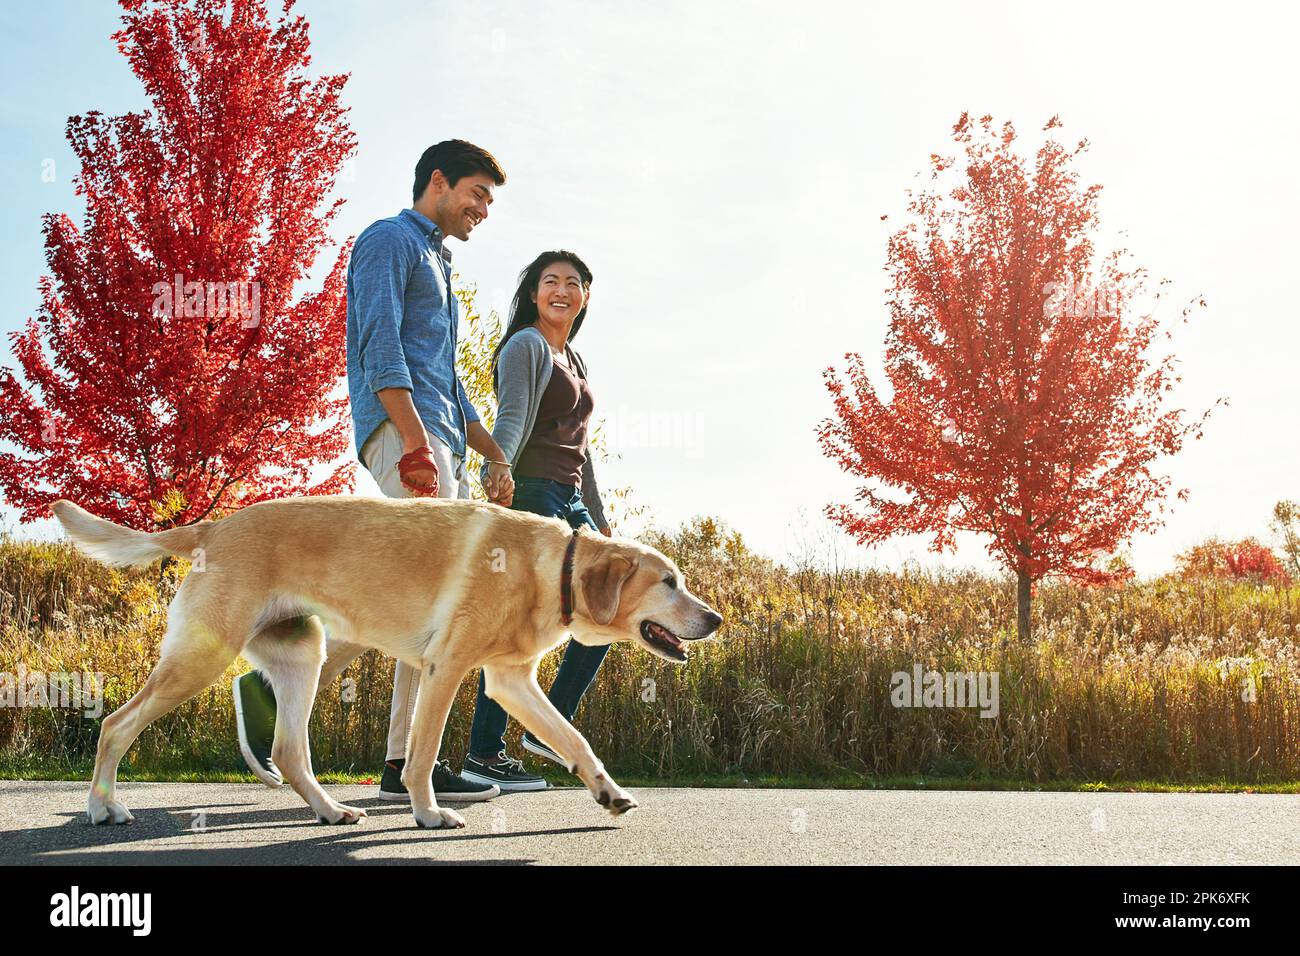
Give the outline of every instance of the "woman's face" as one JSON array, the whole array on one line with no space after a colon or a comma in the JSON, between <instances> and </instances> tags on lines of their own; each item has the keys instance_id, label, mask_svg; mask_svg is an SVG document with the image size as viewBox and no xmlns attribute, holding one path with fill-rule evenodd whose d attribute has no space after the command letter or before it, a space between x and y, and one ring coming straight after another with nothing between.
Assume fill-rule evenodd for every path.
<instances>
[{"instance_id":1,"label":"woman's face","mask_svg":"<svg viewBox=\"0 0 1300 956\"><path fill-rule=\"evenodd\" d=\"M532 297L537 306L540 321L559 326L569 326L585 306L589 298L589 292L584 287L580 273L570 262L558 261L544 266L537 288L532 292Z\"/></svg>"}]
</instances>

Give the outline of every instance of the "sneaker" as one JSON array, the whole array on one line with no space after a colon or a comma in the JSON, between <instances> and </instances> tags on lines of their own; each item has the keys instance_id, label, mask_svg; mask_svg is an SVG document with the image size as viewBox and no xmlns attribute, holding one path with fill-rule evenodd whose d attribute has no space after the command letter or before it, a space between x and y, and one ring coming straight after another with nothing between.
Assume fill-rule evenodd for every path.
<instances>
[{"instance_id":1,"label":"sneaker","mask_svg":"<svg viewBox=\"0 0 1300 956\"><path fill-rule=\"evenodd\" d=\"M251 671L233 680L232 691L240 752L252 773L268 787L280 787L283 782L282 774L271 758L276 714L276 703L273 691L258 671Z\"/></svg>"},{"instance_id":2,"label":"sneaker","mask_svg":"<svg viewBox=\"0 0 1300 956\"><path fill-rule=\"evenodd\" d=\"M563 758L542 742L532 737L529 733L525 732L522 738L522 745L525 750L555 763L567 770L569 769Z\"/></svg>"},{"instance_id":3,"label":"sneaker","mask_svg":"<svg viewBox=\"0 0 1300 956\"><path fill-rule=\"evenodd\" d=\"M445 762L437 761L432 774L435 796L438 801L455 802L475 802L488 800L499 795L502 791L496 785L473 782L453 772ZM386 761L380 785L379 798L391 802L410 802L409 794L401 779L405 759Z\"/></svg>"},{"instance_id":4,"label":"sneaker","mask_svg":"<svg viewBox=\"0 0 1300 956\"><path fill-rule=\"evenodd\" d=\"M509 756L502 750L494 759L483 759L467 756L461 774L466 779L485 784L493 784L499 787L502 792L516 792L544 790L548 788L548 783L543 777L527 773L521 760Z\"/></svg>"}]
</instances>

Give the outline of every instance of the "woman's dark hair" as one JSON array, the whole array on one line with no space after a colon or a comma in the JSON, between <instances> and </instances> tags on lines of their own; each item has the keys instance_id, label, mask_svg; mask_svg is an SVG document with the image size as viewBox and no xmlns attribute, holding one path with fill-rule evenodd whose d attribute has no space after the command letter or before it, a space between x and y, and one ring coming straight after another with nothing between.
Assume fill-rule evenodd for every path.
<instances>
[{"instance_id":1,"label":"woman's dark hair","mask_svg":"<svg viewBox=\"0 0 1300 956\"><path fill-rule=\"evenodd\" d=\"M506 176L496 159L487 151L465 140L447 140L434 145L425 150L417 163L413 188L413 202L418 201L428 185L434 170L441 170L449 185L453 188L464 176L481 173L490 177L496 185L505 184Z\"/></svg>"},{"instance_id":2,"label":"woman's dark hair","mask_svg":"<svg viewBox=\"0 0 1300 956\"><path fill-rule=\"evenodd\" d=\"M559 262L566 262L573 266L580 276L584 289L589 289L593 278L591 270L576 254L565 250L554 250L541 253L520 275L519 284L511 304L509 322L492 356L493 381L495 389L497 378L497 359L505 344L516 334L527 327L534 326L538 318L537 306L531 293L538 289L543 273L547 267ZM567 339L571 342L582 326L587 310L586 304L574 319Z\"/></svg>"}]
</instances>

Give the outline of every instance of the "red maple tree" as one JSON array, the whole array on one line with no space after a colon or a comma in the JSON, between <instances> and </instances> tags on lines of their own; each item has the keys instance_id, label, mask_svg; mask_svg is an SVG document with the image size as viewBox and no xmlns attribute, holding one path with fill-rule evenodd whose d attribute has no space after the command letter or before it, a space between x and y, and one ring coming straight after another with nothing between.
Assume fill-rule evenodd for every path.
<instances>
[{"instance_id":1,"label":"red maple tree","mask_svg":"<svg viewBox=\"0 0 1300 956\"><path fill-rule=\"evenodd\" d=\"M1189 433L1199 439L1208 409L1195 424L1183 423L1181 409L1163 410L1161 401L1176 380L1173 355L1152 364L1145 355L1158 327L1155 308L1143 316L1137 305L1148 286L1144 270L1128 267L1124 249L1099 258L1092 248L1099 186L1081 187L1071 164L1087 143L1065 148L1048 135L1031 162L1016 155L1013 125L994 128L991 116L974 121L964 113L952 131L963 158L931 156L933 188L909 194L912 221L889 240L887 272L893 277L884 367L894 394L887 403L878 398L859 355L847 353L847 383L830 367L823 372L836 412L818 428L822 448L848 472L911 496L895 501L864 485L856 496L871 509L861 514L845 504L828 505L826 514L862 543L876 544L898 533L933 534L932 551L954 549L957 530L990 535L989 552L1017 577L1018 636L1030 638L1030 596L1036 583L1049 573L1101 585L1132 574L1128 569L1097 567L1098 561L1135 533L1158 528L1169 479L1152 474L1151 465L1161 455L1175 455ZM1045 132L1061 125L1054 116Z\"/></svg>"},{"instance_id":2,"label":"red maple tree","mask_svg":"<svg viewBox=\"0 0 1300 956\"><path fill-rule=\"evenodd\" d=\"M1237 541L1224 541L1214 537L1194 546L1176 557L1180 576L1187 578L1211 577L1240 581L1252 581L1289 585L1292 578L1273 551L1252 537Z\"/></svg>"},{"instance_id":3,"label":"red maple tree","mask_svg":"<svg viewBox=\"0 0 1300 956\"><path fill-rule=\"evenodd\" d=\"M330 242L326 231L343 200L326 198L355 144L339 99L347 75L308 79L308 23L287 4L274 24L259 0L122 0L123 28L113 36L144 87L153 109L110 118L95 112L69 118L66 133L80 165L76 191L86 202L81 228L67 215L46 215L42 221L50 276L40 279L41 309L11 340L28 386L0 368L0 435L31 455L0 454L0 488L27 521L46 516L48 502L67 497L116 522L143 529L187 523L273 497L350 491L356 472L350 460L312 484L311 466L337 460L351 441L346 398L329 398L345 368L345 245L317 291L294 290Z\"/></svg>"}]
</instances>

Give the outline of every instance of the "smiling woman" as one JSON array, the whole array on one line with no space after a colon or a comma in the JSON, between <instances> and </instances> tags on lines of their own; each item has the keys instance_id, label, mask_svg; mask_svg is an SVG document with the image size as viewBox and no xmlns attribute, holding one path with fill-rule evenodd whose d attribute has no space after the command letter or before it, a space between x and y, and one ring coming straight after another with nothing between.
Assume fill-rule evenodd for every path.
<instances>
[{"instance_id":1,"label":"smiling woman","mask_svg":"<svg viewBox=\"0 0 1300 956\"><path fill-rule=\"evenodd\" d=\"M497 386L497 369L499 357L509 341L525 328L534 327L541 331L548 329L559 338L559 342L551 341L553 350L559 351L559 343L575 338L587 314L593 275L589 267L575 254L562 249L540 254L522 273L510 310L510 321L492 356L494 386Z\"/></svg>"},{"instance_id":2,"label":"smiling woman","mask_svg":"<svg viewBox=\"0 0 1300 956\"><path fill-rule=\"evenodd\" d=\"M511 508L565 520L573 529L587 527L610 536L587 446L587 431L595 405L582 358L569 346L587 315L593 273L575 253L557 250L542 253L522 272L512 305L510 321L492 357L493 381L499 406L493 436L512 465L516 489ZM494 784L504 790L539 789L546 784L541 778L525 779L505 751L506 712L488 696L482 676L463 776L473 781ZM548 696L552 704L570 721L603 662L608 646L584 646L570 641ZM546 745L526 733L522 746L535 754L565 765ZM676 660L681 651L667 640L652 641L643 628L641 633L652 648Z\"/></svg>"}]
</instances>

